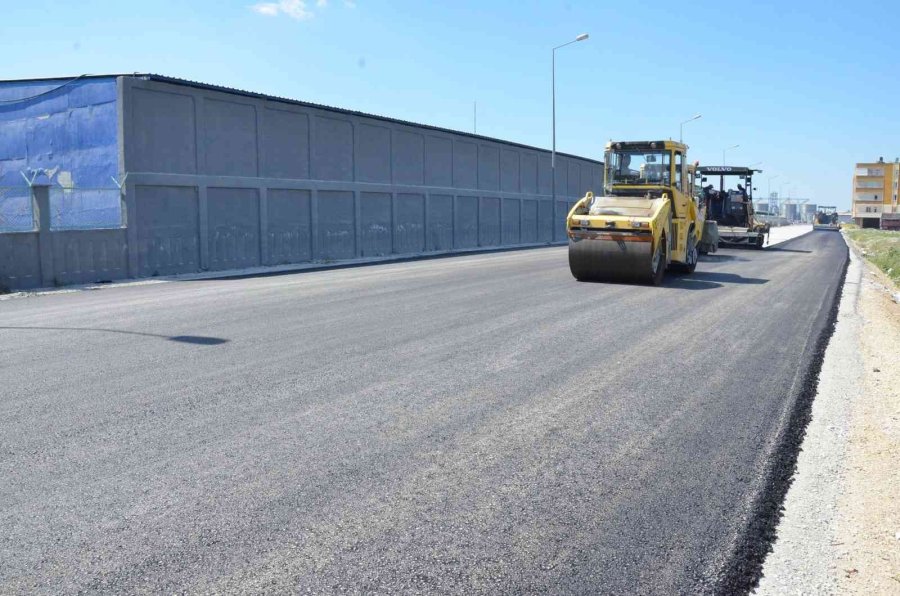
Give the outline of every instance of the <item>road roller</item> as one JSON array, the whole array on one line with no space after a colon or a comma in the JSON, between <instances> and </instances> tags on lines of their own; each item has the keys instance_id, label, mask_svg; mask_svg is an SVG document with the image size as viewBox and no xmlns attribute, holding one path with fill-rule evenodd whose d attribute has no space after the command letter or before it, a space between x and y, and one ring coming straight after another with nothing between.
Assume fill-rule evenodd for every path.
<instances>
[{"instance_id":1,"label":"road roller","mask_svg":"<svg viewBox=\"0 0 900 596\"><path fill-rule=\"evenodd\" d=\"M567 217L570 273L579 281L614 281L658 285L662 283L666 270L689 273L695 270L701 248L716 250L703 242L704 228L713 229L715 222L706 223L704 209L696 195L695 184L696 166L687 163L687 145L669 140L660 141L609 142L606 147L603 192L596 194L589 192L573 206Z\"/></svg>"}]
</instances>

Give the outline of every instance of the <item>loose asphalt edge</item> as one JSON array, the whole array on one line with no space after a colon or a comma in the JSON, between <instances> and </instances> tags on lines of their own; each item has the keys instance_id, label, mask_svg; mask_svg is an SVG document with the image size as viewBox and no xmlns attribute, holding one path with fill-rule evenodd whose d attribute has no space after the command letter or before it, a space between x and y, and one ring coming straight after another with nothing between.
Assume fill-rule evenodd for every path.
<instances>
[{"instance_id":1,"label":"loose asphalt edge","mask_svg":"<svg viewBox=\"0 0 900 596\"><path fill-rule=\"evenodd\" d=\"M860 351L860 339L863 323L859 308L865 266L862 258L851 245L850 260L840 300L838 319L826 352L812 408L812 419L806 431L793 482L786 497L783 516L779 524L777 539L763 566L763 576L753 593L758 595L815 594L835 593L839 591L838 563L844 551L844 539L839 533L839 503L846 488L845 468L847 461L852 419L856 405L863 392L864 365Z\"/></svg>"},{"instance_id":2,"label":"loose asphalt edge","mask_svg":"<svg viewBox=\"0 0 900 596\"><path fill-rule=\"evenodd\" d=\"M762 487L751 503L747 519L715 584L714 592L721 594L746 594L756 587L760 581L766 556L773 550L778 525L784 513L784 502L793 480L801 447L811 418L812 407L825 354L836 324L843 289L850 261L849 248L845 246L845 255L839 280L816 320L817 338L803 356L798 370L805 370L795 394L787 397L791 406L773 443L772 453L762 474Z\"/></svg>"}]
</instances>

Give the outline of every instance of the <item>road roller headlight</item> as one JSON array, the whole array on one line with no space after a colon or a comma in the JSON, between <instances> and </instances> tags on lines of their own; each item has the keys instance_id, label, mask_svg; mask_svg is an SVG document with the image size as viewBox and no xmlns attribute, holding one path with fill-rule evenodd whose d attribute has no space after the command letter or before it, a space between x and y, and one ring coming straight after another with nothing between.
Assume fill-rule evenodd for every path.
<instances>
[{"instance_id":1,"label":"road roller headlight","mask_svg":"<svg viewBox=\"0 0 900 596\"><path fill-rule=\"evenodd\" d=\"M639 221L631 221L630 223L632 227L637 228L648 228L649 226L649 222Z\"/></svg>"}]
</instances>

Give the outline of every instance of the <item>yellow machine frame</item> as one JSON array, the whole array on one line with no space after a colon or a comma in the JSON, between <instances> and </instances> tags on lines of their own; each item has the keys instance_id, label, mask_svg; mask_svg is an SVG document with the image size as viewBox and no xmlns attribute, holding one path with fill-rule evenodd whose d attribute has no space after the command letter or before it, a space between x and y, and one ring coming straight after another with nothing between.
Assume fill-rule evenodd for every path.
<instances>
[{"instance_id":1,"label":"yellow machine frame","mask_svg":"<svg viewBox=\"0 0 900 596\"><path fill-rule=\"evenodd\" d=\"M644 142L610 142L606 147L607 163L604 179L605 196L596 196L590 192L573 206L567 217L567 231L570 249L570 266L577 279L615 279L643 281L659 284L667 267L692 273L696 265L703 233L704 212L694 195L696 168L687 162L687 145L672 141L648 141ZM616 184L609 181L610 157L617 151L636 151L669 153L668 184ZM676 185L678 164L680 160L680 184Z\"/></svg>"}]
</instances>

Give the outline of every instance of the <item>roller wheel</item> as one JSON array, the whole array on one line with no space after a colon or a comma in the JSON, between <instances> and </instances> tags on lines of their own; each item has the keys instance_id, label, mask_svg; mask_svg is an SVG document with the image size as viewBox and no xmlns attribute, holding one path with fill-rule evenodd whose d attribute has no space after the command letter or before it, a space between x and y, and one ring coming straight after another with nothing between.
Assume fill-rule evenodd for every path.
<instances>
[{"instance_id":1,"label":"roller wheel","mask_svg":"<svg viewBox=\"0 0 900 596\"><path fill-rule=\"evenodd\" d=\"M688 237L686 251L686 263L679 263L673 267L676 270L681 273L692 274L695 270L697 265L699 252L696 244L696 240L693 234L693 230L690 230Z\"/></svg>"},{"instance_id":2,"label":"roller wheel","mask_svg":"<svg viewBox=\"0 0 900 596\"><path fill-rule=\"evenodd\" d=\"M667 239L662 236L651 259L650 283L655 286L661 285L664 277L666 266L666 247L665 249Z\"/></svg>"}]
</instances>

